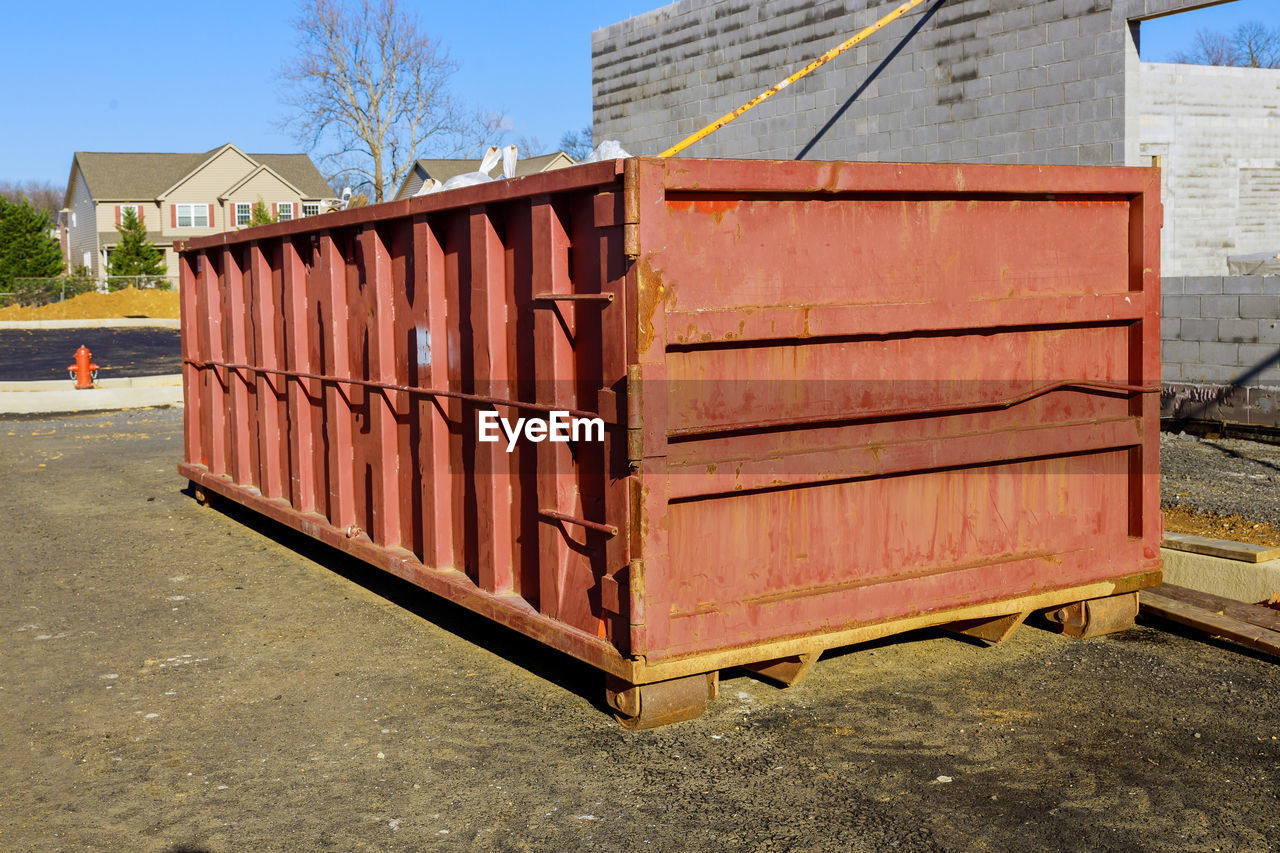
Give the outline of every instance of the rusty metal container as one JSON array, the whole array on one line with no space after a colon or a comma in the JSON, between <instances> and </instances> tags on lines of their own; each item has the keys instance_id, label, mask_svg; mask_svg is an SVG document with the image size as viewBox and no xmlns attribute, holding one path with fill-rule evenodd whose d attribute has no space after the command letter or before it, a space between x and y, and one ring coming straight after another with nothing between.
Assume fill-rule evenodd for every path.
<instances>
[{"instance_id":1,"label":"rusty metal container","mask_svg":"<svg viewBox=\"0 0 1280 853\"><path fill-rule=\"evenodd\" d=\"M601 163L191 241L180 252L186 421L184 474L202 495L213 491L604 670L608 700L626 726L643 727L697 715L715 690L717 670L743 665L785 684L802 677L822 650L931 625L999 642L1030 612L1045 608L1070 634L1086 636L1132 623L1136 589L1158 583L1159 204L1157 171L1141 169L634 159ZM604 421L602 440L480 442L484 417L547 423L556 411Z\"/></svg>"}]
</instances>

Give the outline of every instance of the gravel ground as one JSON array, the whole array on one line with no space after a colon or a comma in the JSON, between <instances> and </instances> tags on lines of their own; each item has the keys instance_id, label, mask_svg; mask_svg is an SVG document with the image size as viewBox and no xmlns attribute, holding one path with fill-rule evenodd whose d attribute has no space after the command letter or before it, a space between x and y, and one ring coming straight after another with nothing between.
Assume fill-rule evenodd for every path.
<instances>
[{"instance_id":1,"label":"gravel ground","mask_svg":"<svg viewBox=\"0 0 1280 853\"><path fill-rule=\"evenodd\" d=\"M39 329L0 329L0 381L66 380L68 376L67 366L74 363L76 350L83 344L90 349L94 362L101 366L100 378L116 378L181 373L180 337L177 328L127 328Z\"/></svg>"},{"instance_id":2,"label":"gravel ground","mask_svg":"<svg viewBox=\"0 0 1280 853\"><path fill-rule=\"evenodd\" d=\"M1179 506L1223 516L1235 515L1280 527L1280 446L1237 439L1203 439L1183 433L1162 433L1161 440L1162 503L1167 506Z\"/></svg>"},{"instance_id":3,"label":"gravel ground","mask_svg":"<svg viewBox=\"0 0 1280 853\"><path fill-rule=\"evenodd\" d=\"M927 631L828 653L802 685L781 691L734 671L723 674L720 699L700 719L644 733L625 733L601 708L602 679L591 670L405 584L238 510L198 507L174 471L181 447L180 409L0 422L0 574L0 851L408 851L433 846L454 850L1123 851L1266 851L1280 840L1280 700L1274 662L1150 626L1080 643L1031 625L992 649Z\"/></svg>"}]
</instances>

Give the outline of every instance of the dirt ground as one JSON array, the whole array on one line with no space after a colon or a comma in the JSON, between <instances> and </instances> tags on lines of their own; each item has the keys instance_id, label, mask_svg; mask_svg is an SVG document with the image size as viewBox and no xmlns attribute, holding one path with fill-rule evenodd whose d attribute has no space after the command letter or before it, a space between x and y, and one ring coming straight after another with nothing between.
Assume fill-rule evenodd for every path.
<instances>
[{"instance_id":1,"label":"dirt ground","mask_svg":"<svg viewBox=\"0 0 1280 853\"><path fill-rule=\"evenodd\" d=\"M175 471L181 448L180 409L0 422L0 563L5 593L0 603L0 851L188 851L471 850L1258 851L1280 848L1280 672L1274 662L1150 625L1097 641L1072 642L1033 624L993 649L925 631L827 654L804 684L782 691L732 671L721 682L721 697L701 719L645 733L624 733L601 708L601 679L589 670L400 582L239 512L196 506Z\"/></svg>"},{"instance_id":2,"label":"dirt ground","mask_svg":"<svg viewBox=\"0 0 1280 853\"><path fill-rule=\"evenodd\" d=\"M1276 487L1280 480L1280 446L1239 439L1203 439L1184 433L1165 433L1161 435L1162 500L1167 530L1266 545L1280 545L1280 491Z\"/></svg>"},{"instance_id":3,"label":"dirt ground","mask_svg":"<svg viewBox=\"0 0 1280 853\"><path fill-rule=\"evenodd\" d=\"M85 293L65 301L42 306L11 306L0 309L0 321L68 319L94 319L135 317L176 319L179 315L179 294L175 291L166 291L150 289L141 290L130 287L108 293Z\"/></svg>"}]
</instances>

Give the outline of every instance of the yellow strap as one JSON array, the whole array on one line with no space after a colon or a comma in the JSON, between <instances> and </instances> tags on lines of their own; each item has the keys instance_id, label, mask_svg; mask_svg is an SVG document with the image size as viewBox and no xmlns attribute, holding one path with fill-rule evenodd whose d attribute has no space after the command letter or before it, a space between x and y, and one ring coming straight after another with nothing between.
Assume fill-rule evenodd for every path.
<instances>
[{"instance_id":1,"label":"yellow strap","mask_svg":"<svg viewBox=\"0 0 1280 853\"><path fill-rule=\"evenodd\" d=\"M721 117L660 154L664 158L671 157L717 130L834 58L849 48L857 44L922 3L925 0L908 0L892 12L839 45L829 50L813 61L777 84L761 93L745 104Z\"/></svg>"}]
</instances>

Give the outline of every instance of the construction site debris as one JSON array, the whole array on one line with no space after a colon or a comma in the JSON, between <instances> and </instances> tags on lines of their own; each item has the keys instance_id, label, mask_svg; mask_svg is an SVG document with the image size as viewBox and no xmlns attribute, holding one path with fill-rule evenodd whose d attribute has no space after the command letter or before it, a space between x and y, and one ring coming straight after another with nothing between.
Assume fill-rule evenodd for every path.
<instances>
[{"instance_id":1,"label":"construction site debris","mask_svg":"<svg viewBox=\"0 0 1280 853\"><path fill-rule=\"evenodd\" d=\"M175 319L179 317L179 294L175 291L124 289L108 293L85 293L65 301L41 306L17 306L0 309L0 321L71 319L106 319L135 317Z\"/></svg>"}]
</instances>

